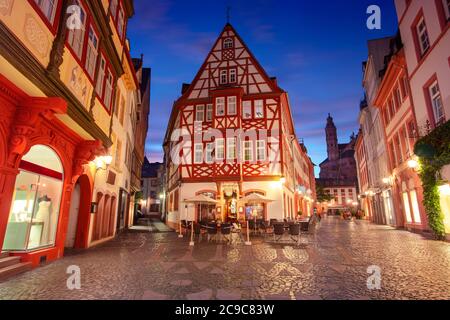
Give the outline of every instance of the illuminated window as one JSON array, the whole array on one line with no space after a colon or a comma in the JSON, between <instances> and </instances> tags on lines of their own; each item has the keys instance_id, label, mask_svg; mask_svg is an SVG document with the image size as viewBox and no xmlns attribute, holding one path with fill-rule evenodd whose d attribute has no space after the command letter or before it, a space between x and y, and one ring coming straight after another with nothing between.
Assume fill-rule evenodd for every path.
<instances>
[{"instance_id":1,"label":"illuminated window","mask_svg":"<svg viewBox=\"0 0 450 320\"><path fill-rule=\"evenodd\" d=\"M225 156L225 142L223 138L219 138L221 139L216 139L215 143L216 155L216 160L224 160Z\"/></svg>"},{"instance_id":2,"label":"illuminated window","mask_svg":"<svg viewBox=\"0 0 450 320\"><path fill-rule=\"evenodd\" d=\"M244 161L253 161L253 142L251 141L244 141Z\"/></svg>"},{"instance_id":3,"label":"illuminated window","mask_svg":"<svg viewBox=\"0 0 450 320\"><path fill-rule=\"evenodd\" d=\"M228 138L227 141L227 159L230 160L235 160L236 158L236 138Z\"/></svg>"},{"instance_id":4,"label":"illuminated window","mask_svg":"<svg viewBox=\"0 0 450 320\"><path fill-rule=\"evenodd\" d=\"M412 190L410 193L411 202L412 206L412 209L414 217L414 222L418 224L422 223L421 222L421 219L418 201L417 196L417 194L415 190Z\"/></svg>"},{"instance_id":5,"label":"illuminated window","mask_svg":"<svg viewBox=\"0 0 450 320\"><path fill-rule=\"evenodd\" d=\"M195 144L194 149L194 162L195 164L199 164L203 163L203 144L199 143L201 144Z\"/></svg>"},{"instance_id":6,"label":"illuminated window","mask_svg":"<svg viewBox=\"0 0 450 320\"><path fill-rule=\"evenodd\" d=\"M265 140L258 140L257 143L257 154L256 152L257 161L265 161L266 159L266 144Z\"/></svg>"},{"instance_id":7,"label":"illuminated window","mask_svg":"<svg viewBox=\"0 0 450 320\"><path fill-rule=\"evenodd\" d=\"M409 198L407 193L405 191L403 194L403 202L405 211L406 219L408 223L412 223L411 208L410 210Z\"/></svg>"}]
</instances>

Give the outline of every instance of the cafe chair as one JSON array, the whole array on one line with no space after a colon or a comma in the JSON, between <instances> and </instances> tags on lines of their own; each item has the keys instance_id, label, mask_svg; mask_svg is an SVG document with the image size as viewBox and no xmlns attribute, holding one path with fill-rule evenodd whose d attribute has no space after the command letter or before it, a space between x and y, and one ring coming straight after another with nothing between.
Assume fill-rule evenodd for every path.
<instances>
[{"instance_id":1,"label":"cafe chair","mask_svg":"<svg viewBox=\"0 0 450 320\"><path fill-rule=\"evenodd\" d=\"M231 231L232 227L231 224L222 224L221 227L221 235L227 242L231 242Z\"/></svg>"},{"instance_id":2,"label":"cafe chair","mask_svg":"<svg viewBox=\"0 0 450 320\"><path fill-rule=\"evenodd\" d=\"M300 242L301 228L300 224L290 224L289 227L289 234L292 240L296 241L296 242L298 246Z\"/></svg>"},{"instance_id":3,"label":"cafe chair","mask_svg":"<svg viewBox=\"0 0 450 320\"><path fill-rule=\"evenodd\" d=\"M281 239L284 235L285 229L284 224L280 223L274 224L274 230L273 237L276 242L280 241Z\"/></svg>"},{"instance_id":4,"label":"cafe chair","mask_svg":"<svg viewBox=\"0 0 450 320\"><path fill-rule=\"evenodd\" d=\"M209 223L207 227L208 241L211 241L212 239L216 240L217 238L218 232L218 228L216 223Z\"/></svg>"}]
</instances>

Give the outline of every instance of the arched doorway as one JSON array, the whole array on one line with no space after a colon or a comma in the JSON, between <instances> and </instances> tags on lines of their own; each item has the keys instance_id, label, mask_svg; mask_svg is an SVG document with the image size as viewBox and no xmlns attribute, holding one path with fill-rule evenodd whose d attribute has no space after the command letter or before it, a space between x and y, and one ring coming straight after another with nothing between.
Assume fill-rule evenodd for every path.
<instances>
[{"instance_id":1,"label":"arched doorway","mask_svg":"<svg viewBox=\"0 0 450 320\"><path fill-rule=\"evenodd\" d=\"M16 179L5 237L3 245L3 250L8 251L28 251L51 247L55 246L56 236L60 214L60 209L63 190L64 172L61 160L54 150L49 147L42 145L35 145L22 158L19 165L19 173Z\"/></svg>"},{"instance_id":2,"label":"arched doorway","mask_svg":"<svg viewBox=\"0 0 450 320\"><path fill-rule=\"evenodd\" d=\"M90 178L86 175L79 176L79 178L73 189L70 209L69 214L69 220L65 245L66 248L74 248L79 249L88 247L88 240L90 220L90 207L92 196L92 188Z\"/></svg>"}]
</instances>

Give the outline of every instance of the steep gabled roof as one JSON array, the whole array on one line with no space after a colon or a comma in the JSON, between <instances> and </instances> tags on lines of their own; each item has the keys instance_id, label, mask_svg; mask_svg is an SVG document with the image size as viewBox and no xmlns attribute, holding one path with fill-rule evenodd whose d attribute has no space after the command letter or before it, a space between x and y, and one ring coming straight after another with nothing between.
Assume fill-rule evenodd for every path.
<instances>
[{"instance_id":1,"label":"steep gabled roof","mask_svg":"<svg viewBox=\"0 0 450 320\"><path fill-rule=\"evenodd\" d=\"M237 68L238 73L236 87L243 87L245 94L262 93L280 93L284 91L278 87L275 80L270 77L262 67L231 24L227 23L220 34L194 79L187 89L183 90L183 94L179 100L208 98L210 91L222 87L219 83L220 70L226 68ZM223 44L223 40L229 38L233 39L233 49L224 48Z\"/></svg>"}]
</instances>

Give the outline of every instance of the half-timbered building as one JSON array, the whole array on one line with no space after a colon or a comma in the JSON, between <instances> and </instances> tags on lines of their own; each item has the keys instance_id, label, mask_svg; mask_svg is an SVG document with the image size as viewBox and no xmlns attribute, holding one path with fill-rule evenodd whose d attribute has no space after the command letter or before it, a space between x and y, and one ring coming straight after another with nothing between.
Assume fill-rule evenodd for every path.
<instances>
[{"instance_id":1,"label":"half-timbered building","mask_svg":"<svg viewBox=\"0 0 450 320\"><path fill-rule=\"evenodd\" d=\"M307 155L307 150L296 136L291 111L288 94L278 86L276 78L269 77L232 26L227 23L192 83L183 85L182 96L174 103L164 143L166 164L167 222L174 225L179 219L196 220L202 219L241 220L251 217L267 220L273 219L294 218L300 211L306 215L312 211L315 191L312 162ZM219 201L215 205L203 206L187 205L186 200L201 194ZM239 200L252 192L264 196L270 202L250 205Z\"/></svg>"}]
</instances>

